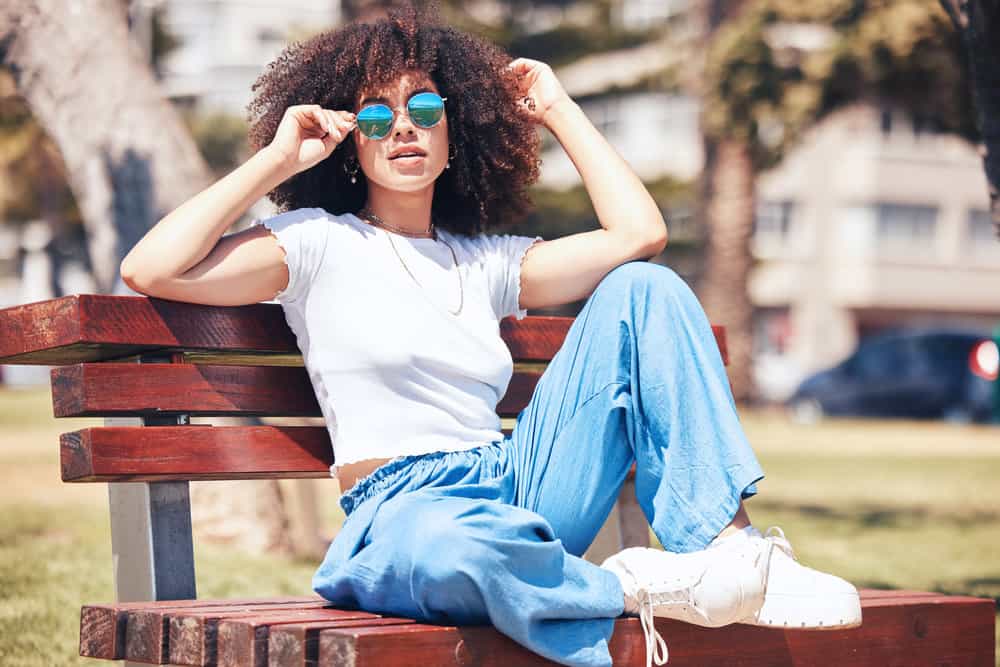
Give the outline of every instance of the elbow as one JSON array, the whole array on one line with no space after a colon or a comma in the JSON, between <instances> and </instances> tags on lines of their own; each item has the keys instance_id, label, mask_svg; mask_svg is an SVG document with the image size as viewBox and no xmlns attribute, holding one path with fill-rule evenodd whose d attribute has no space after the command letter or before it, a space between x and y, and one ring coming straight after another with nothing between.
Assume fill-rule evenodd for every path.
<instances>
[{"instance_id":1,"label":"elbow","mask_svg":"<svg viewBox=\"0 0 1000 667\"><path fill-rule=\"evenodd\" d=\"M661 221L653 232L649 234L642 244L640 250L643 257L648 259L656 256L663 252L668 242L668 232L665 223Z\"/></svg>"},{"instance_id":2,"label":"elbow","mask_svg":"<svg viewBox=\"0 0 1000 667\"><path fill-rule=\"evenodd\" d=\"M137 291L136 283L136 275L131 264L129 262L127 255L121 262L119 266L119 272L123 282L130 288Z\"/></svg>"},{"instance_id":3,"label":"elbow","mask_svg":"<svg viewBox=\"0 0 1000 667\"><path fill-rule=\"evenodd\" d=\"M121 262L119 268L119 272L123 282L130 288L136 291L140 291L140 277L133 266L134 262L130 263L128 256L126 256Z\"/></svg>"},{"instance_id":4,"label":"elbow","mask_svg":"<svg viewBox=\"0 0 1000 667\"><path fill-rule=\"evenodd\" d=\"M155 282L151 276L145 274L134 267L134 261L130 262L127 255L120 264L119 269L122 280L130 289L142 294L151 295Z\"/></svg>"}]
</instances>

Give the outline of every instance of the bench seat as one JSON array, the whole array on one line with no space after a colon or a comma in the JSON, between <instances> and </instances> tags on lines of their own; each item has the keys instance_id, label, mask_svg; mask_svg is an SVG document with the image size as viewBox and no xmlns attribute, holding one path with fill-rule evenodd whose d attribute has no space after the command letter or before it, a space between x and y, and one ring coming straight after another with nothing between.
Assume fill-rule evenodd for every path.
<instances>
[{"instance_id":1,"label":"bench seat","mask_svg":"<svg viewBox=\"0 0 1000 667\"><path fill-rule=\"evenodd\" d=\"M155 664L239 666L317 667L467 665L504 667L554 664L520 647L491 627L457 627L420 624L408 619L333 608L317 596L229 600L196 600L88 605L81 615L80 655ZM812 631L781 630L740 625L711 629L659 618L655 625L668 644L671 665L900 665L993 666L994 607L991 600L908 591L862 590L863 626L850 630ZM646 665L641 625L637 618L623 617L617 621L610 647L616 666Z\"/></svg>"}]
</instances>

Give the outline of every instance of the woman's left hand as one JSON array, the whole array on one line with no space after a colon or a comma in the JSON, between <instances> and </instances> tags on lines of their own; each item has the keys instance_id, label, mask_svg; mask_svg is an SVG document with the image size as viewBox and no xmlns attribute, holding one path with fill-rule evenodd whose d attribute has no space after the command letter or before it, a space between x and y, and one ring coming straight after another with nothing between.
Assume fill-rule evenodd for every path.
<instances>
[{"instance_id":1,"label":"woman's left hand","mask_svg":"<svg viewBox=\"0 0 1000 667\"><path fill-rule=\"evenodd\" d=\"M517 76L519 84L519 92L517 102L519 109L535 123L543 125L546 121L546 113L557 103L570 98L548 64L539 61L526 58L517 58L507 65Z\"/></svg>"}]
</instances>

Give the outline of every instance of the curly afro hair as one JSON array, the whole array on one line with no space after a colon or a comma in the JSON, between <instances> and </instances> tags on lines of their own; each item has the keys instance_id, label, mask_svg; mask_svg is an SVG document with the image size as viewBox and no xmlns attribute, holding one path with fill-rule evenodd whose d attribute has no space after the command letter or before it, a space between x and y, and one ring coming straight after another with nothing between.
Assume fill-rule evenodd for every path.
<instances>
[{"instance_id":1,"label":"curly afro hair","mask_svg":"<svg viewBox=\"0 0 1000 667\"><path fill-rule=\"evenodd\" d=\"M359 93L391 83L405 70L425 71L448 102L449 142L454 153L450 167L435 180L432 213L438 226L458 234L471 235L517 222L532 206L526 189L538 179L540 138L533 123L517 107L517 79L507 67L511 57L499 47L483 39L437 23L434 4L419 12L411 3L389 9L386 17L370 23L354 22L291 45L268 67L253 86L254 96L248 107L249 142L254 152L271 143L287 106L313 103L329 109L352 110ZM322 162L286 180L267 196L282 210L317 206L336 214L359 211L367 199L367 182L359 169L357 183L352 185L344 168L345 159L358 155L352 134Z\"/></svg>"}]
</instances>

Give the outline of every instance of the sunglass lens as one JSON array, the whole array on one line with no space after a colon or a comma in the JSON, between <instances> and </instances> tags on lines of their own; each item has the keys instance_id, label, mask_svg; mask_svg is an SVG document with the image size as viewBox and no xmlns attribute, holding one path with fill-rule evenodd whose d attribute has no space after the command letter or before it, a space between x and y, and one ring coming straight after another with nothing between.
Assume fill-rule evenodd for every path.
<instances>
[{"instance_id":1,"label":"sunglass lens","mask_svg":"<svg viewBox=\"0 0 1000 667\"><path fill-rule=\"evenodd\" d=\"M356 118L358 129L366 136L370 138L380 139L388 135L392 126L393 118L393 112L388 106L380 104L367 106L358 113Z\"/></svg>"},{"instance_id":2,"label":"sunglass lens","mask_svg":"<svg viewBox=\"0 0 1000 667\"><path fill-rule=\"evenodd\" d=\"M444 106L442 98L434 92L424 92L414 95L408 102L408 109L410 117L415 124L421 127L428 128L433 126L439 122L443 116Z\"/></svg>"}]
</instances>

